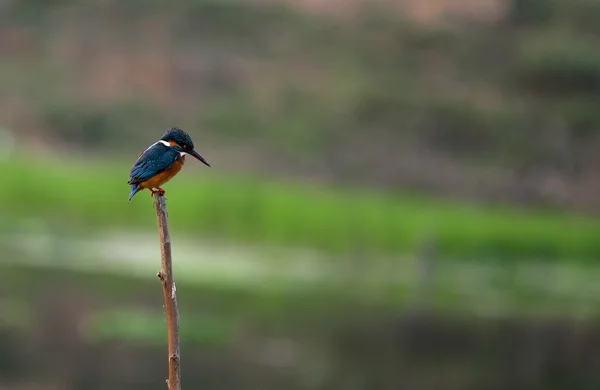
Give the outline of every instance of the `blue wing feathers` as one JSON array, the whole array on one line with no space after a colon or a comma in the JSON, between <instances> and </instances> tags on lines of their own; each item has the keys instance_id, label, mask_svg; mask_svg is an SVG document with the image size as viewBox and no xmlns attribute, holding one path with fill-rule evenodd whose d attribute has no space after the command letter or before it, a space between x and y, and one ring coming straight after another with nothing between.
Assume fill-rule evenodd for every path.
<instances>
[{"instance_id":1,"label":"blue wing feathers","mask_svg":"<svg viewBox=\"0 0 600 390\"><path fill-rule=\"evenodd\" d=\"M172 150L161 143L157 143L149 148L140 155L130 172L130 177L128 184L132 184L132 194L133 192L133 185L143 182L164 171L171 167L176 160L180 157L178 152Z\"/></svg>"},{"instance_id":2,"label":"blue wing feathers","mask_svg":"<svg viewBox=\"0 0 600 390\"><path fill-rule=\"evenodd\" d=\"M138 184L132 184L131 187L131 191L129 197L129 202L133 197L139 190L140 190Z\"/></svg>"}]
</instances>

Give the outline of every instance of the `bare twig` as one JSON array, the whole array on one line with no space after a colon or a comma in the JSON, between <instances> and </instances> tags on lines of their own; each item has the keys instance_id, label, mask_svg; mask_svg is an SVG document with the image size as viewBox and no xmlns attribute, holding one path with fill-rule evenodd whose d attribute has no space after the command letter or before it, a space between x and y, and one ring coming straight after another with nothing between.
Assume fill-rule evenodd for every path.
<instances>
[{"instance_id":1,"label":"bare twig","mask_svg":"<svg viewBox=\"0 0 600 390\"><path fill-rule=\"evenodd\" d=\"M168 390L181 390L180 377L180 357L179 334L179 318L176 294L176 289L173 277L172 266L171 243L168 222L168 213L164 194L154 193L155 206L157 214L161 251L161 271L158 272L157 277L161 280L163 287L168 334L169 377L167 381Z\"/></svg>"}]
</instances>

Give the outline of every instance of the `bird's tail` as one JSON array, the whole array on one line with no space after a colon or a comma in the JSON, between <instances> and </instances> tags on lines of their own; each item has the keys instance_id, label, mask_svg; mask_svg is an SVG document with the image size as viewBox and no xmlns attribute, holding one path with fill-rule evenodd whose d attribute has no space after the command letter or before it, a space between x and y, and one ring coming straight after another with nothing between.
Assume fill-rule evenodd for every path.
<instances>
[{"instance_id":1,"label":"bird's tail","mask_svg":"<svg viewBox=\"0 0 600 390\"><path fill-rule=\"evenodd\" d=\"M132 199L135 194L141 190L141 188L139 188L138 184L132 184L131 187L131 191L129 197L129 202Z\"/></svg>"}]
</instances>

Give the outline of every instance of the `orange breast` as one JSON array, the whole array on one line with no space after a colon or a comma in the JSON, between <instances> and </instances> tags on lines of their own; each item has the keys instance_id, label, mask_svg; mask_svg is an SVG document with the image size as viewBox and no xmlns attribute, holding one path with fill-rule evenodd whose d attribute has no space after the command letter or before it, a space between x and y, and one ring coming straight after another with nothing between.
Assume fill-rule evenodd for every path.
<instances>
[{"instance_id":1,"label":"orange breast","mask_svg":"<svg viewBox=\"0 0 600 390\"><path fill-rule=\"evenodd\" d=\"M182 168L184 164L185 160L185 155L176 160L170 168L160 173L144 182L140 183L140 187L145 189L158 188L173 178Z\"/></svg>"}]
</instances>

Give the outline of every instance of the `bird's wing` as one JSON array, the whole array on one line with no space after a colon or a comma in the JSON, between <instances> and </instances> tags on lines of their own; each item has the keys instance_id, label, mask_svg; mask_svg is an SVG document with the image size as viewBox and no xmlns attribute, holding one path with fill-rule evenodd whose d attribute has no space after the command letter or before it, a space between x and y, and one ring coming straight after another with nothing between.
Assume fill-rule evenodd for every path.
<instances>
[{"instance_id":1,"label":"bird's wing","mask_svg":"<svg viewBox=\"0 0 600 390\"><path fill-rule=\"evenodd\" d=\"M127 184L136 184L147 180L171 167L176 160L180 157L179 153L170 149L162 143L156 143L143 152L138 158L130 172L130 178Z\"/></svg>"}]
</instances>

